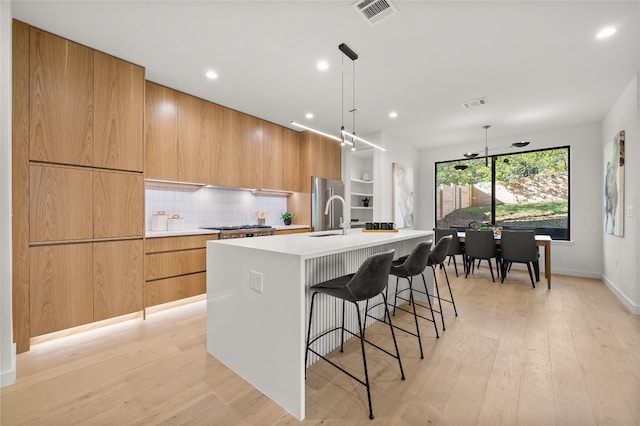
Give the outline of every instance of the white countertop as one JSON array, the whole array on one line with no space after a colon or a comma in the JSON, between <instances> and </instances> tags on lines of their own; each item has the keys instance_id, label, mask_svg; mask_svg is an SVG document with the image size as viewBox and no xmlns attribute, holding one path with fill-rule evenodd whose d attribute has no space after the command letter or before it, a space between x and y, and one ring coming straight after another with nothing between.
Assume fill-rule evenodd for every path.
<instances>
[{"instance_id":1,"label":"white countertop","mask_svg":"<svg viewBox=\"0 0 640 426\"><path fill-rule=\"evenodd\" d=\"M361 229L350 229L346 235L342 235L341 231L331 231L295 234L289 234L266 237L219 240L208 241L208 244L221 244L299 256L304 259L328 255L398 241L424 236L429 237L433 235L433 231L421 230L408 230L402 229L397 232L365 232ZM329 236L316 236L333 234Z\"/></svg>"}]
</instances>

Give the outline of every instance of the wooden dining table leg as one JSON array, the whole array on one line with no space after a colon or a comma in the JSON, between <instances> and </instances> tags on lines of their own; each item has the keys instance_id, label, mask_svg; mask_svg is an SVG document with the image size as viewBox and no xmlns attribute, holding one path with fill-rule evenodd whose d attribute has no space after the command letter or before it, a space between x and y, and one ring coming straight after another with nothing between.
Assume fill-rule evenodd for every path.
<instances>
[{"instance_id":1,"label":"wooden dining table leg","mask_svg":"<svg viewBox=\"0 0 640 426\"><path fill-rule=\"evenodd\" d=\"M548 288L550 291L551 287L551 245L550 241L546 241L544 247L545 245L545 276L547 280L548 284Z\"/></svg>"}]
</instances>

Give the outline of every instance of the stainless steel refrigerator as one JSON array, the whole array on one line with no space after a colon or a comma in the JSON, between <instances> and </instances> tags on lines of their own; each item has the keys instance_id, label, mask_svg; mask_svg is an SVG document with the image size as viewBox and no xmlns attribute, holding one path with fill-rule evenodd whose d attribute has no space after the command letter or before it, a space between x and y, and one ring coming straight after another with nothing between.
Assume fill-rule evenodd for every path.
<instances>
[{"instance_id":1,"label":"stainless steel refrigerator","mask_svg":"<svg viewBox=\"0 0 640 426\"><path fill-rule=\"evenodd\" d=\"M325 216L325 209L327 201L334 195L340 195L344 200L345 192L344 183L341 181L327 179L316 177L311 177L312 191L312 212L311 216L313 229L315 231L335 230L340 229L340 218L345 219L344 211L345 207L340 200L334 199L329 208L329 214Z\"/></svg>"}]
</instances>

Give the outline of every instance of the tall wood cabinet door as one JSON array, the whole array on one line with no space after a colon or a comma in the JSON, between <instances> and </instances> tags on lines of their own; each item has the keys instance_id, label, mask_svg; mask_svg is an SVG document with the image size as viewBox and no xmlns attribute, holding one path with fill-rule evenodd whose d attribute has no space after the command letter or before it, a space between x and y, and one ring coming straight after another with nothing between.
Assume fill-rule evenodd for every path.
<instances>
[{"instance_id":1,"label":"tall wood cabinet door","mask_svg":"<svg viewBox=\"0 0 640 426\"><path fill-rule=\"evenodd\" d=\"M240 174L240 182L239 186L243 188L262 188L263 184L263 120L240 112L237 129L237 138L235 138L240 148L239 168Z\"/></svg>"},{"instance_id":2,"label":"tall wood cabinet door","mask_svg":"<svg viewBox=\"0 0 640 426\"><path fill-rule=\"evenodd\" d=\"M93 181L93 238L129 237L142 237L144 233L144 183L142 174L122 172L95 171Z\"/></svg>"},{"instance_id":3,"label":"tall wood cabinet door","mask_svg":"<svg viewBox=\"0 0 640 426\"><path fill-rule=\"evenodd\" d=\"M92 50L73 42L31 27L30 34L30 160L88 166L92 164L93 122L93 57Z\"/></svg>"},{"instance_id":4,"label":"tall wood cabinet door","mask_svg":"<svg viewBox=\"0 0 640 426\"><path fill-rule=\"evenodd\" d=\"M285 151L283 137L283 128L275 124L268 122L263 122L263 146L264 150L263 163L264 170L263 183L263 188L270 189L276 189L281 190L285 189L286 182L284 182L284 169L289 166L284 159Z\"/></svg>"},{"instance_id":5,"label":"tall wood cabinet door","mask_svg":"<svg viewBox=\"0 0 640 426\"><path fill-rule=\"evenodd\" d=\"M210 162L211 152L211 120L210 103L189 95L177 93L178 117L177 140L178 163L177 179L184 182L205 183L211 183L211 166Z\"/></svg>"},{"instance_id":6,"label":"tall wood cabinet door","mask_svg":"<svg viewBox=\"0 0 640 426\"><path fill-rule=\"evenodd\" d=\"M94 284L93 297L94 321L101 320L142 310L143 306L143 239L138 240L102 242L93 244L93 270Z\"/></svg>"},{"instance_id":7,"label":"tall wood cabinet door","mask_svg":"<svg viewBox=\"0 0 640 426\"><path fill-rule=\"evenodd\" d=\"M91 239L93 235L93 213L92 190L93 174L91 170L69 167L32 164L30 168L30 241L34 242Z\"/></svg>"},{"instance_id":8,"label":"tall wood cabinet door","mask_svg":"<svg viewBox=\"0 0 640 426\"><path fill-rule=\"evenodd\" d=\"M341 158L342 148L340 143L312 132L304 131L301 137L301 180L310 182L310 176L316 176L329 179L341 180ZM310 185L308 190L304 192L310 191Z\"/></svg>"},{"instance_id":9,"label":"tall wood cabinet door","mask_svg":"<svg viewBox=\"0 0 640 426\"><path fill-rule=\"evenodd\" d=\"M299 132L286 128L282 128L282 142L283 174L282 178L283 184L282 189L289 191L297 192L301 191L300 174L300 145Z\"/></svg>"},{"instance_id":10,"label":"tall wood cabinet door","mask_svg":"<svg viewBox=\"0 0 640 426\"><path fill-rule=\"evenodd\" d=\"M30 313L31 337L48 333L88 323L93 321L92 247L89 243L30 247L30 276L31 280L30 301Z\"/></svg>"},{"instance_id":11,"label":"tall wood cabinet door","mask_svg":"<svg viewBox=\"0 0 640 426\"><path fill-rule=\"evenodd\" d=\"M146 86L145 129L145 159L144 166L145 178L177 181L177 92L165 87L147 81Z\"/></svg>"},{"instance_id":12,"label":"tall wood cabinet door","mask_svg":"<svg viewBox=\"0 0 640 426\"><path fill-rule=\"evenodd\" d=\"M234 110L223 107L215 108L212 108L212 122L215 126L217 121L219 125L212 135L212 183L215 185L235 187L239 187L241 182L240 171L240 144L238 140L238 130L240 113Z\"/></svg>"},{"instance_id":13,"label":"tall wood cabinet door","mask_svg":"<svg viewBox=\"0 0 640 426\"><path fill-rule=\"evenodd\" d=\"M94 102L95 106L94 125L93 164L98 167L123 170L143 171L143 124L144 102L144 68L94 50Z\"/></svg>"}]
</instances>

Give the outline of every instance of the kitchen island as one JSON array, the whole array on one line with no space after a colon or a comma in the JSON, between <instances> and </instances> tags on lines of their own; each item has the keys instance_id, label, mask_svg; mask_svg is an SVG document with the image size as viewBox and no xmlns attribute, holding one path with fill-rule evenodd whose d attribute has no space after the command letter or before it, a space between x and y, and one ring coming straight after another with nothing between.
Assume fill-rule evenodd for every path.
<instances>
[{"instance_id":1,"label":"kitchen island","mask_svg":"<svg viewBox=\"0 0 640 426\"><path fill-rule=\"evenodd\" d=\"M419 242L432 240L433 231L401 230L397 232L366 232L351 229L346 235L323 232L207 242L207 351L299 419L305 418L305 351L306 329L310 299L309 288L313 284L356 271L365 259L374 254L394 248L396 257L409 254ZM326 323L335 321L341 305L336 300L320 299L311 332L326 329ZM321 341L320 352L328 353L339 344L338 335ZM346 321L351 324L356 314L352 311ZM395 280L390 280L390 295L395 287ZM382 316L382 308L376 314ZM310 358L309 365L316 360Z\"/></svg>"}]
</instances>

